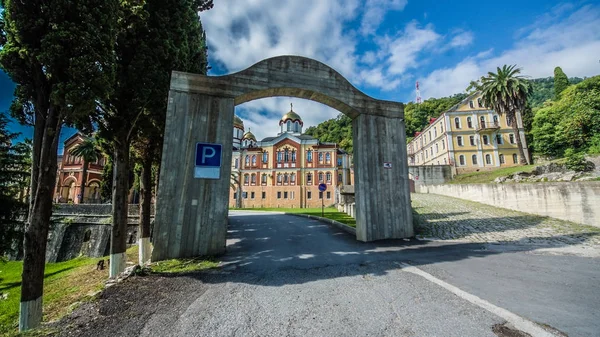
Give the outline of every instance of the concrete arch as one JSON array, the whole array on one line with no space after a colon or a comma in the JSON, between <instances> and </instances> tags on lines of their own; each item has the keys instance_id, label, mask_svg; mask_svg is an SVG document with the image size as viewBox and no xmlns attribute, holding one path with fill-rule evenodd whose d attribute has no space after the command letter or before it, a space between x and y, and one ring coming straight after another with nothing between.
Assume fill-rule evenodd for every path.
<instances>
[{"instance_id":1,"label":"concrete arch","mask_svg":"<svg viewBox=\"0 0 600 337\"><path fill-rule=\"evenodd\" d=\"M336 109L353 119L353 137L355 164L357 239L363 241L410 237L414 236L410 198L403 107L402 103L374 99L363 93L332 68L318 61L298 56L280 56L261 61L242 71L224 76L207 76L178 72L172 73L156 209L153 260L223 253L225 249L229 192L233 139L231 135L235 105L262 98L281 96L289 96L313 100ZM194 179L195 147L196 142L221 144L223 149L219 180Z\"/></svg>"}]
</instances>

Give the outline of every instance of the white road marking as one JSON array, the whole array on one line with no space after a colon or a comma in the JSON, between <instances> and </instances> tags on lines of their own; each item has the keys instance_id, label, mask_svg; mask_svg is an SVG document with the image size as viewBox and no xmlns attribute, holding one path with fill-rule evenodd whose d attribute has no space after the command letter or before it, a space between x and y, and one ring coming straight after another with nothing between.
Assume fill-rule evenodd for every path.
<instances>
[{"instance_id":1,"label":"white road marking","mask_svg":"<svg viewBox=\"0 0 600 337\"><path fill-rule=\"evenodd\" d=\"M527 333L534 337L555 337L555 335L544 329L535 323L502 308L494 305L476 296L466 292L446 282L439 279L428 273L406 263L398 263L403 271L409 272L422 277L433 283L438 285L453 293L459 297L468 301L504 319L517 329Z\"/></svg>"}]
</instances>

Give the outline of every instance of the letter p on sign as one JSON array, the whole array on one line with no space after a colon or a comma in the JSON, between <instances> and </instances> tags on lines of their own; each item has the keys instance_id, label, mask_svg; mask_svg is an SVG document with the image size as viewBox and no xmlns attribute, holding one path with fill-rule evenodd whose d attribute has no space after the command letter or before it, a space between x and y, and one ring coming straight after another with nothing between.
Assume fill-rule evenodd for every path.
<instances>
[{"instance_id":1,"label":"letter p on sign","mask_svg":"<svg viewBox=\"0 0 600 337\"><path fill-rule=\"evenodd\" d=\"M222 144L198 143L196 144L195 159L195 164L194 177L204 179L220 179L220 175L222 156Z\"/></svg>"}]
</instances>

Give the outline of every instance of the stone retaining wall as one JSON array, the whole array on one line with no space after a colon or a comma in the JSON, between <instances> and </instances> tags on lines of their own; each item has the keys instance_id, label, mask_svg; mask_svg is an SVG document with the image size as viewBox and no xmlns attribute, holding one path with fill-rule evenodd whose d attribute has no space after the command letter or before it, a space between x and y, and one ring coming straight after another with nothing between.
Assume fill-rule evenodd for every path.
<instances>
[{"instance_id":1,"label":"stone retaining wall","mask_svg":"<svg viewBox=\"0 0 600 337\"><path fill-rule=\"evenodd\" d=\"M590 181L586 182L536 183L504 184L468 184L446 185L420 185L415 187L418 193L432 193L474 201L490 205L539 215L552 217L593 226L600 227L600 182Z\"/></svg>"}]
</instances>

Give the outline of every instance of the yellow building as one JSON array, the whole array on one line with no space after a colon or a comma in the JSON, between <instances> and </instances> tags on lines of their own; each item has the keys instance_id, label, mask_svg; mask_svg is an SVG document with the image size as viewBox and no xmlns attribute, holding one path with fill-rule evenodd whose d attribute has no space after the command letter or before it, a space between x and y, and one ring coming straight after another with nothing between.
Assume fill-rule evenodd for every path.
<instances>
[{"instance_id":1,"label":"yellow building","mask_svg":"<svg viewBox=\"0 0 600 337\"><path fill-rule=\"evenodd\" d=\"M322 202L327 206L335 204L339 195L340 185L353 185L353 175L351 167L351 156L334 143L324 143L309 135L302 134L303 122L300 116L292 109L279 120L279 131L277 135L258 141L252 132L244 132L244 123L238 116L234 117L234 146L232 160L232 171L240 180L240 186L230 190L230 207L235 207L238 195L241 199L242 207L249 208L279 207L284 208L301 208L320 207ZM327 185L327 190L323 193L317 188L320 183Z\"/></svg>"},{"instance_id":2,"label":"yellow building","mask_svg":"<svg viewBox=\"0 0 600 337\"><path fill-rule=\"evenodd\" d=\"M409 142L407 146L409 165L413 166L434 165L450 165L456 168L456 174L484 170L492 170L498 168L519 165L519 152L515 136L520 136L526 156L528 156L527 147L520 112L516 117L519 128L519 135L515 135L510 121L505 116L501 118L494 110L484 107L479 93L475 93L451 108L436 119L432 118L429 125L420 132L416 133L414 139Z\"/></svg>"}]
</instances>

